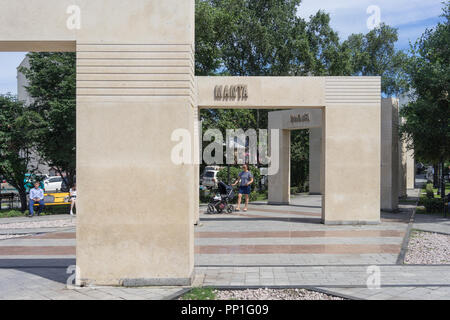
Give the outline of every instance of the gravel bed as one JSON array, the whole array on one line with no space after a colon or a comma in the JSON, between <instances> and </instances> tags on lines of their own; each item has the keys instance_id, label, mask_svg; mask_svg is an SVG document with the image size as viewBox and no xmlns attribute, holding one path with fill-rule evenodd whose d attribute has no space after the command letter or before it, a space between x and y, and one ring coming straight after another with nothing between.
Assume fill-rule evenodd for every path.
<instances>
[{"instance_id":1,"label":"gravel bed","mask_svg":"<svg viewBox=\"0 0 450 320\"><path fill-rule=\"evenodd\" d=\"M0 240L3 240L10 239L23 237L30 236L30 234L10 234L6 235L0 235Z\"/></svg>"},{"instance_id":2,"label":"gravel bed","mask_svg":"<svg viewBox=\"0 0 450 320\"><path fill-rule=\"evenodd\" d=\"M24 222L10 223L0 224L0 230L3 229L24 229L45 228L54 228L67 227L71 227L76 225L76 221L71 219L60 220L42 221L32 221L31 218L29 222Z\"/></svg>"},{"instance_id":3,"label":"gravel bed","mask_svg":"<svg viewBox=\"0 0 450 320\"><path fill-rule=\"evenodd\" d=\"M303 289L269 289L258 289L236 290L215 290L216 298L218 300L345 300L343 298L328 295L323 293L316 292Z\"/></svg>"},{"instance_id":4,"label":"gravel bed","mask_svg":"<svg viewBox=\"0 0 450 320\"><path fill-rule=\"evenodd\" d=\"M428 232L417 231L413 231L410 238L409 243L408 250L405 257L405 264L450 264L450 235L446 235Z\"/></svg>"}]
</instances>

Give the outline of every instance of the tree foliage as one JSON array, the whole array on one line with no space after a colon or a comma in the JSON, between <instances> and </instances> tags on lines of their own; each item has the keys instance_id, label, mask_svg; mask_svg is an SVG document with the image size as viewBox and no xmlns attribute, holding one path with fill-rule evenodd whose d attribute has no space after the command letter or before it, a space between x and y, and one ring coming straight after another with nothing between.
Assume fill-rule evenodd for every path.
<instances>
[{"instance_id":1,"label":"tree foliage","mask_svg":"<svg viewBox=\"0 0 450 320\"><path fill-rule=\"evenodd\" d=\"M38 137L39 125L36 121L39 116L25 107L16 98L9 95L0 96L0 175L19 192L21 203L21 208L24 213L27 207L26 190L24 184L25 173L34 173L36 168L31 167L31 155L35 142Z\"/></svg>"},{"instance_id":2,"label":"tree foliage","mask_svg":"<svg viewBox=\"0 0 450 320\"><path fill-rule=\"evenodd\" d=\"M402 115L406 120L402 127L403 136L415 153L416 157L433 164L443 163L450 159L450 126L449 121L450 117L449 98L450 76L450 19L450 0L444 6L443 20L434 29L427 29L411 48L411 56L406 68L411 86L411 101L402 111Z\"/></svg>"},{"instance_id":3,"label":"tree foliage","mask_svg":"<svg viewBox=\"0 0 450 320\"><path fill-rule=\"evenodd\" d=\"M29 81L29 85L26 89L34 101L30 107L34 111L40 115L40 128L37 140L37 150L43 159L65 177L67 185L73 185L76 171L76 69L76 57L74 53L29 53L30 68L22 68L21 70Z\"/></svg>"},{"instance_id":4,"label":"tree foliage","mask_svg":"<svg viewBox=\"0 0 450 320\"><path fill-rule=\"evenodd\" d=\"M354 75L373 76L377 75L382 76L382 90L387 95L403 92L405 84L401 68L405 60L405 54L394 49L398 37L396 29L383 25L365 34L353 34L345 41L341 42L337 32L331 27L329 14L319 11L306 20L298 16L298 10L302 9L300 0L196 0L196 75L266 76L349 76ZM249 128L266 129L268 122L268 110L202 110L203 132L210 127L220 129L225 136L225 129L240 128L245 130ZM308 175L309 161L309 130L302 130L293 133L291 146L292 154L292 184L303 187Z\"/></svg>"},{"instance_id":5,"label":"tree foliage","mask_svg":"<svg viewBox=\"0 0 450 320\"><path fill-rule=\"evenodd\" d=\"M395 50L395 44L398 39L398 30L385 24L381 24L379 27L372 30L366 34L353 34L349 36L347 40L342 43L343 50L349 52L351 57L350 62L352 71L351 75L372 76L382 76L382 92L389 96L396 95L404 92L407 88L404 71L404 66L407 61L407 57L405 52Z\"/></svg>"}]
</instances>

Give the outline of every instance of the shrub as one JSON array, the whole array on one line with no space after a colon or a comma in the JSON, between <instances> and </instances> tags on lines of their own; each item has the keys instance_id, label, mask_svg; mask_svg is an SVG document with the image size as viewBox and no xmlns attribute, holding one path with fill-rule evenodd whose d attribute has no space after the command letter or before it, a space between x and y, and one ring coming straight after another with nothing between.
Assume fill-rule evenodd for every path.
<instances>
[{"instance_id":1,"label":"shrub","mask_svg":"<svg viewBox=\"0 0 450 320\"><path fill-rule=\"evenodd\" d=\"M206 190L200 190L200 202L203 203L209 203L211 196L210 192L209 191L205 189Z\"/></svg>"},{"instance_id":2,"label":"shrub","mask_svg":"<svg viewBox=\"0 0 450 320\"><path fill-rule=\"evenodd\" d=\"M252 191L250 194L249 199L250 202L258 200L258 193L256 191ZM243 200L245 199L244 197Z\"/></svg>"},{"instance_id":3,"label":"shrub","mask_svg":"<svg viewBox=\"0 0 450 320\"><path fill-rule=\"evenodd\" d=\"M259 184L260 178L260 173L259 169L255 166L254 166L249 165L249 169L252 174L254 178L254 181L252 185L252 189L256 189ZM239 173L243 171L242 170L240 166L230 166L230 184L232 184L238 179ZM219 180L224 182L227 183L228 177L228 167L224 167L218 172L217 176Z\"/></svg>"},{"instance_id":4,"label":"shrub","mask_svg":"<svg viewBox=\"0 0 450 320\"><path fill-rule=\"evenodd\" d=\"M299 190L299 188L297 187L291 187L290 189L290 193L293 194L297 194Z\"/></svg>"},{"instance_id":5,"label":"shrub","mask_svg":"<svg viewBox=\"0 0 450 320\"><path fill-rule=\"evenodd\" d=\"M443 212L444 208L443 203L441 199L428 198L424 198L421 200L421 204L425 207L427 213L438 213Z\"/></svg>"},{"instance_id":6,"label":"shrub","mask_svg":"<svg viewBox=\"0 0 450 320\"><path fill-rule=\"evenodd\" d=\"M433 185L431 184L427 184L426 187L426 196L428 199L432 199L434 198L434 194Z\"/></svg>"}]
</instances>

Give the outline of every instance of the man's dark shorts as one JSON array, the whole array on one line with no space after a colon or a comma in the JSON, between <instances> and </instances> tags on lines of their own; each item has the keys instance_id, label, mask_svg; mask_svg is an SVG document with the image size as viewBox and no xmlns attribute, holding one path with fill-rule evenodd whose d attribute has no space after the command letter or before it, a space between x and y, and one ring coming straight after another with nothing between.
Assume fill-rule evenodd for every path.
<instances>
[{"instance_id":1,"label":"man's dark shorts","mask_svg":"<svg viewBox=\"0 0 450 320\"><path fill-rule=\"evenodd\" d=\"M240 194L245 194L249 195L251 192L251 186L240 186L239 191Z\"/></svg>"}]
</instances>

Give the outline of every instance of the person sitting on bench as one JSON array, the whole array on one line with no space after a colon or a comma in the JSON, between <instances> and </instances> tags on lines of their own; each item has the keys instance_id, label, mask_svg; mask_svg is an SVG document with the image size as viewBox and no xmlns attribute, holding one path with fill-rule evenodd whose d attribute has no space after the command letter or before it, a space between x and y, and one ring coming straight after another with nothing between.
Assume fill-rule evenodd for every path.
<instances>
[{"instance_id":1,"label":"person sitting on bench","mask_svg":"<svg viewBox=\"0 0 450 320\"><path fill-rule=\"evenodd\" d=\"M34 204L38 202L39 206L38 217L41 214L45 205L44 200L44 191L40 188L40 184L39 182L35 182L34 184L34 188L30 189L30 193L29 196L30 200L29 207L29 217L33 217L34 215Z\"/></svg>"}]
</instances>

